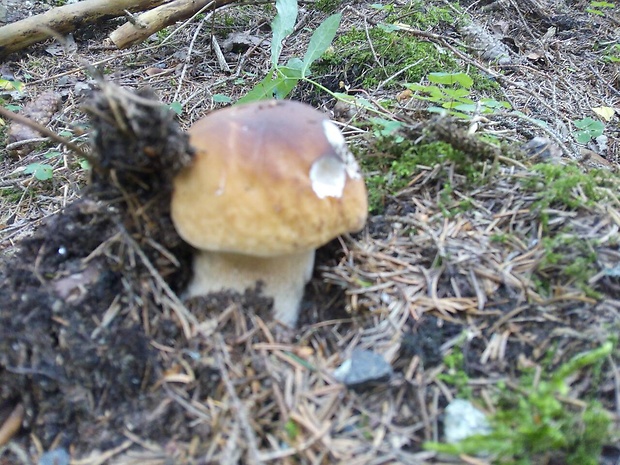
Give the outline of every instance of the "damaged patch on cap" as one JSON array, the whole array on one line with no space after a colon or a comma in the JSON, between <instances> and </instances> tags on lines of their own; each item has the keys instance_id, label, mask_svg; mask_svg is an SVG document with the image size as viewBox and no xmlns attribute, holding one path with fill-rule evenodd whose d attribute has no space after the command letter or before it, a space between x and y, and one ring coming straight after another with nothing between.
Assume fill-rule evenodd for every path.
<instances>
[{"instance_id":1,"label":"damaged patch on cap","mask_svg":"<svg viewBox=\"0 0 620 465\"><path fill-rule=\"evenodd\" d=\"M341 197L343 193L347 177L345 166L341 160L335 156L331 155L324 155L314 162L311 167L309 174L313 191L318 197L322 199L326 197Z\"/></svg>"},{"instance_id":2,"label":"damaged patch on cap","mask_svg":"<svg viewBox=\"0 0 620 465\"><path fill-rule=\"evenodd\" d=\"M344 165L347 175L352 179L357 179L361 177L360 169L353 155L349 150L343 135L335 124L331 121L327 119L323 121L323 131L326 138Z\"/></svg>"}]
</instances>

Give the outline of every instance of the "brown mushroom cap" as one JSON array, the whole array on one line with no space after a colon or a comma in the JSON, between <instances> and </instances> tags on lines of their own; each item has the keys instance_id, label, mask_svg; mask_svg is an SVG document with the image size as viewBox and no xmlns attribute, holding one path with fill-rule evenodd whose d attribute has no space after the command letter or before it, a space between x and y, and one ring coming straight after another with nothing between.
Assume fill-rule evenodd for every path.
<instances>
[{"instance_id":1,"label":"brown mushroom cap","mask_svg":"<svg viewBox=\"0 0 620 465\"><path fill-rule=\"evenodd\" d=\"M317 248L340 234L361 230L367 218L367 197L365 185L357 165L337 127L322 113L305 104L287 100L259 102L217 110L195 123L189 130L191 144L196 152L193 163L175 177L172 204L172 218L181 237L196 248L262 256L273 256Z\"/></svg>"}]
</instances>

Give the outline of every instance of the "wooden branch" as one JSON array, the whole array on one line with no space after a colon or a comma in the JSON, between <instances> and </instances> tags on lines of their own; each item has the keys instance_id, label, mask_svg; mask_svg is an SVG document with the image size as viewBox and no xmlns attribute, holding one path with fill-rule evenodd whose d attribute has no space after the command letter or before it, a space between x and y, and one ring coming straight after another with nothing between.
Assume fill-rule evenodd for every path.
<instances>
[{"instance_id":1,"label":"wooden branch","mask_svg":"<svg viewBox=\"0 0 620 465\"><path fill-rule=\"evenodd\" d=\"M156 7L171 0L85 0L80 2L52 9L39 15L32 16L16 22L0 27L0 56L4 56L50 37L55 33L65 33L70 32L85 24L97 22L97 21L124 15L126 10L130 12L142 11Z\"/></svg>"},{"instance_id":2,"label":"wooden branch","mask_svg":"<svg viewBox=\"0 0 620 465\"><path fill-rule=\"evenodd\" d=\"M143 13L135 17L133 21L124 24L111 33L109 37L118 48L122 49L143 41L151 35L167 26L189 18L202 9L206 7L211 11L225 5L233 3L238 0L175 0L170 3L165 4Z\"/></svg>"}]
</instances>

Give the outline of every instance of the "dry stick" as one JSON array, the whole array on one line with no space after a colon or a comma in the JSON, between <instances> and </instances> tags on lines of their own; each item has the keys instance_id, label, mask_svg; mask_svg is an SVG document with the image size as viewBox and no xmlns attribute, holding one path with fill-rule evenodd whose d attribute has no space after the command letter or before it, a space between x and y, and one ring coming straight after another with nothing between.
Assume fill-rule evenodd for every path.
<instances>
[{"instance_id":1,"label":"dry stick","mask_svg":"<svg viewBox=\"0 0 620 465\"><path fill-rule=\"evenodd\" d=\"M95 22L107 18L122 16L128 11L140 11L158 6L169 0L86 0L52 9L42 14L29 17L19 21L0 27L0 57L51 37L49 29L62 33L70 32L86 24Z\"/></svg>"},{"instance_id":2,"label":"dry stick","mask_svg":"<svg viewBox=\"0 0 620 465\"><path fill-rule=\"evenodd\" d=\"M194 46L196 40L204 24L210 15L214 14L210 12L210 14L200 21L194 33L190 42L184 63L180 74L179 81L177 88L172 101L177 101L179 95L182 87L184 85L185 77L188 67L191 61L192 53Z\"/></svg>"},{"instance_id":3,"label":"dry stick","mask_svg":"<svg viewBox=\"0 0 620 465\"><path fill-rule=\"evenodd\" d=\"M196 14L197 12L206 8L211 8L215 9L228 4L233 3L238 0L177 0L145 12L137 16L132 22L128 22L124 24L111 33L109 37L116 46L122 49L143 41L154 33L176 22L184 20Z\"/></svg>"}]
</instances>

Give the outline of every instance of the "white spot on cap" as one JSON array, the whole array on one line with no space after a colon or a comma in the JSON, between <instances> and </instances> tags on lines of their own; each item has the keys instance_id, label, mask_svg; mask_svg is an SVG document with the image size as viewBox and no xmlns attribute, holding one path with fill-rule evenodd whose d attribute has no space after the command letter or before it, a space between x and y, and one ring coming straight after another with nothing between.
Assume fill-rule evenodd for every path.
<instances>
[{"instance_id":1,"label":"white spot on cap","mask_svg":"<svg viewBox=\"0 0 620 465\"><path fill-rule=\"evenodd\" d=\"M344 137L336 125L331 120L323 120L323 128L325 136L337 155L341 160L348 176L353 179L361 178L361 175L358 164L348 148Z\"/></svg>"},{"instance_id":2,"label":"white spot on cap","mask_svg":"<svg viewBox=\"0 0 620 465\"><path fill-rule=\"evenodd\" d=\"M323 127L324 133L329 142L335 150L336 152L340 153L343 148L348 151L346 147L346 142L343 135L335 124L331 121L327 119L323 121Z\"/></svg>"},{"instance_id":3,"label":"white spot on cap","mask_svg":"<svg viewBox=\"0 0 620 465\"><path fill-rule=\"evenodd\" d=\"M345 186L347 176L345 167L342 161L336 157L331 155L326 155L321 157L312 164L309 174L313 190L319 198L332 197L341 197Z\"/></svg>"}]
</instances>

